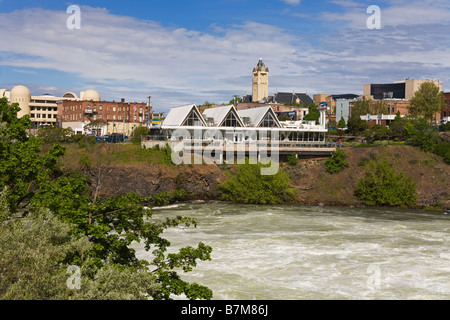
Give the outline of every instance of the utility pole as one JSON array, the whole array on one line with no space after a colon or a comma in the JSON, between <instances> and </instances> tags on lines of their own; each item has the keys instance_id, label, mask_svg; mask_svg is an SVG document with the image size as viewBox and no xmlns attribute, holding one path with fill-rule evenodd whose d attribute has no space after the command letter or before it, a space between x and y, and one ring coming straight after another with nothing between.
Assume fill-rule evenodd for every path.
<instances>
[{"instance_id":1,"label":"utility pole","mask_svg":"<svg viewBox=\"0 0 450 320\"><path fill-rule=\"evenodd\" d=\"M150 118L151 102L151 96L148 96L149 102L148 101L147 112L148 112L147 117L147 126L150 127Z\"/></svg>"}]
</instances>

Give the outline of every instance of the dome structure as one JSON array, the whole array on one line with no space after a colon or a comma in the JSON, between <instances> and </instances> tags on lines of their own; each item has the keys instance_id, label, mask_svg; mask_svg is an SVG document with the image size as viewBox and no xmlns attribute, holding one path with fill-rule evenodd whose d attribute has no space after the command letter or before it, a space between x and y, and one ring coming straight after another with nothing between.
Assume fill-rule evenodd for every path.
<instances>
[{"instance_id":1,"label":"dome structure","mask_svg":"<svg viewBox=\"0 0 450 320\"><path fill-rule=\"evenodd\" d=\"M20 118L26 115L30 115L30 109L29 104L31 100L31 94L30 90L26 87L22 85L18 85L13 88L10 92L10 102L13 103L18 103L20 108L20 110L18 113L18 118Z\"/></svg>"},{"instance_id":2,"label":"dome structure","mask_svg":"<svg viewBox=\"0 0 450 320\"><path fill-rule=\"evenodd\" d=\"M78 99L77 95L75 93L71 92L66 92L63 96L63 98L72 99Z\"/></svg>"},{"instance_id":3,"label":"dome structure","mask_svg":"<svg viewBox=\"0 0 450 320\"><path fill-rule=\"evenodd\" d=\"M96 90L92 89L87 89L82 96L82 100L89 101L101 101L101 99L100 95Z\"/></svg>"},{"instance_id":4,"label":"dome structure","mask_svg":"<svg viewBox=\"0 0 450 320\"><path fill-rule=\"evenodd\" d=\"M6 96L6 92L9 90L6 89L0 89L0 98L2 98Z\"/></svg>"},{"instance_id":5,"label":"dome structure","mask_svg":"<svg viewBox=\"0 0 450 320\"><path fill-rule=\"evenodd\" d=\"M11 91L10 96L11 94L11 99L18 98L30 100L31 98L31 94L30 90L26 87L22 85L17 85L19 86L15 86Z\"/></svg>"}]
</instances>

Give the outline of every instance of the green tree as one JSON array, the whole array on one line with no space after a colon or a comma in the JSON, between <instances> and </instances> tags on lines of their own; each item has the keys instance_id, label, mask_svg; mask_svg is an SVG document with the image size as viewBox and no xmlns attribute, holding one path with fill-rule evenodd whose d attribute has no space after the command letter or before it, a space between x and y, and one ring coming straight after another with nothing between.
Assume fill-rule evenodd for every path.
<instances>
[{"instance_id":1,"label":"green tree","mask_svg":"<svg viewBox=\"0 0 450 320\"><path fill-rule=\"evenodd\" d=\"M343 129L347 126L344 118L342 117L339 121L337 125L337 128L342 129Z\"/></svg>"},{"instance_id":2,"label":"green tree","mask_svg":"<svg viewBox=\"0 0 450 320\"><path fill-rule=\"evenodd\" d=\"M136 127L133 132L131 141L135 144L140 144L141 142L141 137L149 134L149 130L147 127L143 126L138 126L140 127Z\"/></svg>"},{"instance_id":3,"label":"green tree","mask_svg":"<svg viewBox=\"0 0 450 320\"><path fill-rule=\"evenodd\" d=\"M303 120L308 121L318 121L320 117L320 112L317 110L318 106L313 104L309 104L311 105L308 105L308 113L303 119Z\"/></svg>"},{"instance_id":4,"label":"green tree","mask_svg":"<svg viewBox=\"0 0 450 320\"><path fill-rule=\"evenodd\" d=\"M290 180L285 172L280 171L273 175L261 175L262 164L244 164L238 166L236 174L220 185L221 196L222 200L245 204L278 204L295 200L295 193L290 187Z\"/></svg>"},{"instance_id":5,"label":"green tree","mask_svg":"<svg viewBox=\"0 0 450 320\"><path fill-rule=\"evenodd\" d=\"M102 119L98 119L94 120L91 120L88 124L84 126L85 131L86 130L90 129L93 130L95 135L98 135L99 132L101 132L101 129L106 126L108 126L108 122L106 120Z\"/></svg>"},{"instance_id":6,"label":"green tree","mask_svg":"<svg viewBox=\"0 0 450 320\"><path fill-rule=\"evenodd\" d=\"M431 122L436 113L440 113L442 109L446 107L445 97L442 91L440 91L439 87L432 82L425 82L420 85L419 89L415 92L413 98L412 96L411 103L409 109L410 114L423 116L426 119Z\"/></svg>"},{"instance_id":7,"label":"green tree","mask_svg":"<svg viewBox=\"0 0 450 320\"><path fill-rule=\"evenodd\" d=\"M351 109L351 114L348 120L347 125L348 131L353 134L357 134L365 130L368 126L367 122L361 119L361 116L366 115L371 113L370 100L359 100L361 101L356 101Z\"/></svg>"},{"instance_id":8,"label":"green tree","mask_svg":"<svg viewBox=\"0 0 450 320\"><path fill-rule=\"evenodd\" d=\"M102 268L91 278L87 262L80 266L80 280L78 289L67 285L70 275L70 265L64 262L75 253L81 255L92 247L92 243L86 238L77 238L71 232L71 226L59 220L47 210L40 210L39 212L30 214L24 219L11 219L0 224L0 250L2 254L0 261L0 300L137 300L146 299L146 295L153 295L160 290L160 286L156 283L156 276L144 269L134 270L127 268L119 268L107 260Z\"/></svg>"},{"instance_id":9,"label":"green tree","mask_svg":"<svg viewBox=\"0 0 450 320\"><path fill-rule=\"evenodd\" d=\"M298 158L295 153L292 153L288 155L287 160L288 160L288 164L292 166L296 166L298 163Z\"/></svg>"},{"instance_id":10,"label":"green tree","mask_svg":"<svg viewBox=\"0 0 450 320\"><path fill-rule=\"evenodd\" d=\"M406 119L401 117L400 112L398 111L394 120L394 121L391 122L389 126L390 134L392 138L402 139L406 139L406 127L407 121Z\"/></svg>"},{"instance_id":11,"label":"green tree","mask_svg":"<svg viewBox=\"0 0 450 320\"><path fill-rule=\"evenodd\" d=\"M49 179L59 168L58 158L63 155L65 148L58 144L54 144L47 153L42 153L42 139L27 134L27 131L30 127L30 121L28 115L19 119L17 116L19 109L18 104L8 105L6 98L1 98L0 104L0 190L7 186L8 188L8 202L12 211L14 211L20 206L26 205L34 190L38 188L40 182Z\"/></svg>"},{"instance_id":12,"label":"green tree","mask_svg":"<svg viewBox=\"0 0 450 320\"><path fill-rule=\"evenodd\" d=\"M161 236L165 229L183 224L187 226L196 225L196 221L188 218L179 217L162 221L146 222L152 217L152 213L142 205L143 199L133 193L104 199L100 197L93 198L91 189L85 178L76 172L71 176L62 176L55 181L44 183L33 198L31 204L32 208L45 207L56 213L65 222L74 225L74 234L89 238L93 245L91 250L85 253L84 257L78 256L71 257L74 262L79 264L88 256L91 262L90 268L96 271L104 267L104 263L109 257L114 265L127 266L137 270L148 267L157 277L156 282L161 285L161 290L153 297L157 299L169 299L171 294L179 295L183 293L190 299L208 299L212 298L212 292L206 287L193 283L184 282L172 268L179 268L186 272L190 271L196 266L197 260L211 260L210 255L212 248L200 242L197 248L189 247L180 249L178 253L166 253L170 243ZM134 250L129 246L134 242L143 242L146 250L152 250L153 260L149 262L137 258Z\"/></svg>"},{"instance_id":13,"label":"green tree","mask_svg":"<svg viewBox=\"0 0 450 320\"><path fill-rule=\"evenodd\" d=\"M433 152L434 147L440 140L438 132L435 129L424 117L419 116L410 118L405 127L406 135L408 139L411 144L420 148L425 151L429 152Z\"/></svg>"},{"instance_id":14,"label":"green tree","mask_svg":"<svg viewBox=\"0 0 450 320\"><path fill-rule=\"evenodd\" d=\"M380 161L372 160L366 164L366 173L365 177L360 179L355 189L355 193L356 197L364 202L364 204L372 206L414 206L417 202L417 192L415 183L412 181L411 177L404 177L402 173L396 173L394 168L386 160Z\"/></svg>"},{"instance_id":15,"label":"green tree","mask_svg":"<svg viewBox=\"0 0 450 320\"><path fill-rule=\"evenodd\" d=\"M384 140L389 138L390 136L390 130L383 125L377 124L370 128L371 129L364 131L364 135L367 139L372 141L379 140Z\"/></svg>"},{"instance_id":16,"label":"green tree","mask_svg":"<svg viewBox=\"0 0 450 320\"><path fill-rule=\"evenodd\" d=\"M44 144L50 144L50 145L54 144L58 142L63 143L71 142L74 134L74 131L70 128L65 128L49 126L47 126L40 128L37 132L37 136L43 139Z\"/></svg>"},{"instance_id":17,"label":"green tree","mask_svg":"<svg viewBox=\"0 0 450 320\"><path fill-rule=\"evenodd\" d=\"M64 152L64 148L57 144L53 145L47 153L42 153L41 149L42 139L27 135L26 131L29 127L29 117L17 119L18 105L8 106L6 99L0 99L0 189L4 200L0 201L2 208L6 200L8 207L0 215L3 220L16 212L19 203L27 197L30 210L37 212L43 209L49 209L57 218L71 226L71 234L78 239L88 239L92 244L88 251L79 252L74 251L64 257L64 262L86 267L92 280L111 263L118 270L128 269L133 272L144 270L153 274L160 290L151 297L158 299L169 299L171 294L178 295L183 293L190 299L211 299L212 291L206 287L193 283L184 282L174 269L178 268L186 272L190 271L195 267L198 260L210 260L212 248L201 243L196 248L192 247L181 248L178 253L166 253L171 243L161 236L165 229L183 224L187 226L196 225L196 221L185 217L179 217L162 221L158 219L149 220L152 216L152 212L143 206L145 200L132 193L104 199L94 192L97 188L89 186L98 183L97 179L91 179L80 172L61 172L58 159ZM130 246L132 242L143 242L145 249L153 253L152 261L139 260ZM84 161L85 165L90 166L89 161Z\"/></svg>"},{"instance_id":18,"label":"green tree","mask_svg":"<svg viewBox=\"0 0 450 320\"><path fill-rule=\"evenodd\" d=\"M332 174L336 174L340 172L349 166L348 162L346 159L347 157L345 151L342 149L337 149L334 153L332 157L328 158L325 162L325 168L328 173Z\"/></svg>"}]
</instances>

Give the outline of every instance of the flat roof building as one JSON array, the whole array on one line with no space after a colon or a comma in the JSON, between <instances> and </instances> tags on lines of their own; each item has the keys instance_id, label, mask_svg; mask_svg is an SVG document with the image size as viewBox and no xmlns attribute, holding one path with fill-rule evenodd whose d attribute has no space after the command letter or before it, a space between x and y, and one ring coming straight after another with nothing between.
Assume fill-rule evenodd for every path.
<instances>
[{"instance_id":1,"label":"flat roof building","mask_svg":"<svg viewBox=\"0 0 450 320\"><path fill-rule=\"evenodd\" d=\"M363 95L366 97L371 97L376 100L391 99L404 99L409 100L413 97L415 92L419 89L420 85L425 82L432 82L436 85L442 90L442 82L437 80L420 80L409 79L402 81L397 81L393 83L375 84L365 84L363 90Z\"/></svg>"}]
</instances>

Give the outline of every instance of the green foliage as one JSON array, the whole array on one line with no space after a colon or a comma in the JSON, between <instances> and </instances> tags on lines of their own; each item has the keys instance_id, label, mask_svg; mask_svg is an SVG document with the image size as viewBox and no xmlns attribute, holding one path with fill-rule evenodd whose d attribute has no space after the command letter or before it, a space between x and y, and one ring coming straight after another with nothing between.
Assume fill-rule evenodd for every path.
<instances>
[{"instance_id":1,"label":"green foliage","mask_svg":"<svg viewBox=\"0 0 450 320\"><path fill-rule=\"evenodd\" d=\"M433 126L430 125L427 120L423 117L418 117L414 118L411 118L405 127L406 134L411 144L420 148L425 151L429 152L433 152L434 147L440 141L439 135Z\"/></svg>"},{"instance_id":2,"label":"green foliage","mask_svg":"<svg viewBox=\"0 0 450 320\"><path fill-rule=\"evenodd\" d=\"M344 118L341 118L338 123L337 126L338 127L336 128L343 129L347 126Z\"/></svg>"},{"instance_id":3,"label":"green foliage","mask_svg":"<svg viewBox=\"0 0 450 320\"><path fill-rule=\"evenodd\" d=\"M166 206L172 203L179 201L183 201L187 200L191 198L191 196L186 190L182 189L176 189L171 193L167 191L163 191L146 198L147 203L158 207Z\"/></svg>"},{"instance_id":4,"label":"green foliage","mask_svg":"<svg viewBox=\"0 0 450 320\"><path fill-rule=\"evenodd\" d=\"M317 110L318 106L313 104L312 104L308 106L308 108L309 110L307 115L303 118L303 120L308 121L318 121L320 117L320 112Z\"/></svg>"},{"instance_id":5,"label":"green foliage","mask_svg":"<svg viewBox=\"0 0 450 320\"><path fill-rule=\"evenodd\" d=\"M220 185L221 196L222 200L227 201L244 204L279 204L295 200L295 193L290 187L290 180L285 172L279 171L274 175L261 175L262 164L257 164L244 164L238 166L236 174Z\"/></svg>"},{"instance_id":6,"label":"green foliage","mask_svg":"<svg viewBox=\"0 0 450 320\"><path fill-rule=\"evenodd\" d=\"M149 134L149 130L147 127L143 126L140 126L135 128L132 134L132 137L131 142L135 144L140 144L141 142L141 136L145 136Z\"/></svg>"},{"instance_id":7,"label":"green foliage","mask_svg":"<svg viewBox=\"0 0 450 320\"><path fill-rule=\"evenodd\" d=\"M398 111L396 116L389 126L390 136L395 139L395 138L400 139L406 139L406 130L407 120L406 118L402 118L399 111Z\"/></svg>"},{"instance_id":8,"label":"green foliage","mask_svg":"<svg viewBox=\"0 0 450 320\"><path fill-rule=\"evenodd\" d=\"M42 210L36 213L31 214L25 219L12 220L0 225L0 250L2 254L0 261L0 299L15 300L136 300L147 298L142 294L153 295L161 289L156 282L156 276L144 269L140 269L135 271L128 268L118 268L107 260L102 268L94 276L89 272L88 259L80 265L80 288L75 290L66 286L70 276L68 272L69 264L64 262L75 254L81 255L92 247L92 243L85 238L77 238L72 235L70 225L62 222L47 210Z\"/></svg>"},{"instance_id":9,"label":"green foliage","mask_svg":"<svg viewBox=\"0 0 450 320\"><path fill-rule=\"evenodd\" d=\"M65 143L72 142L72 136L74 135L74 131L70 128L63 128L50 126L46 126L41 128L37 131L37 136L41 138L45 144Z\"/></svg>"},{"instance_id":10,"label":"green foliage","mask_svg":"<svg viewBox=\"0 0 450 320\"><path fill-rule=\"evenodd\" d=\"M290 153L292 154L289 154L287 158L288 162L288 164L292 166L296 166L298 163L298 159L295 153Z\"/></svg>"},{"instance_id":11,"label":"green foliage","mask_svg":"<svg viewBox=\"0 0 450 320\"><path fill-rule=\"evenodd\" d=\"M450 164L450 142L446 141L441 141L435 145L433 151L436 154L442 157L443 157L444 161L446 164Z\"/></svg>"},{"instance_id":12,"label":"green foliage","mask_svg":"<svg viewBox=\"0 0 450 320\"><path fill-rule=\"evenodd\" d=\"M420 85L419 89L415 92L412 98L409 110L410 114L418 116L422 116L427 120L431 121L436 113L440 113L442 109L446 107L445 97L442 91L440 91L439 87L432 82L425 82Z\"/></svg>"},{"instance_id":13,"label":"green foliage","mask_svg":"<svg viewBox=\"0 0 450 320\"><path fill-rule=\"evenodd\" d=\"M371 141L388 139L390 137L390 133L389 129L382 125L378 124L377 124L370 128L371 129L364 131L364 135L367 139Z\"/></svg>"},{"instance_id":14,"label":"green foliage","mask_svg":"<svg viewBox=\"0 0 450 320\"><path fill-rule=\"evenodd\" d=\"M0 189L8 186L8 202L12 211L15 211L20 204L32 195L32 190L42 181L49 179L54 172L59 168L58 159L64 153L65 148L58 144L53 145L47 153L42 153L42 139L32 136L28 136L26 131L30 126L30 122L28 116L18 119L17 116L19 109L16 103L10 106L4 98L0 100L0 123L2 123L0 131L0 165Z\"/></svg>"},{"instance_id":15,"label":"green foliage","mask_svg":"<svg viewBox=\"0 0 450 320\"><path fill-rule=\"evenodd\" d=\"M448 123L442 124L439 126L439 130L442 132L446 132L450 131L450 122L446 122Z\"/></svg>"},{"instance_id":16,"label":"green foliage","mask_svg":"<svg viewBox=\"0 0 450 320\"><path fill-rule=\"evenodd\" d=\"M363 100L359 101L356 101L353 106L351 111L351 115L347 123L347 127L349 132L353 134L357 134L363 131L368 128L367 122L361 119L360 116L370 114L371 112L370 100Z\"/></svg>"},{"instance_id":17,"label":"green foliage","mask_svg":"<svg viewBox=\"0 0 450 320\"><path fill-rule=\"evenodd\" d=\"M103 174L108 174L91 154L82 157L80 162L91 175L87 177L82 172L61 172L58 159L66 150L58 144L53 145L46 154L41 151L42 139L26 135L30 123L28 117L17 119L18 105L8 106L6 99L0 99L0 105L0 219L2 228L12 218L18 205L26 198L33 213L48 209L61 222L70 226L65 232L78 243L84 239L89 241L89 246L75 250L69 237L64 235L42 235L38 232L29 239L18 232L0 232L0 235L20 235L17 240L6 239L1 245L0 277L6 276L0 283L0 294L8 293L8 297L27 298L65 298L55 284L64 270L63 265L74 264L80 266L94 283L88 281L88 297L123 297L143 292L154 298L168 299L171 294L184 294L190 299L211 299L212 291L204 286L183 281L173 269L180 268L186 272L192 270L198 259L210 260L211 248L202 243L196 248L183 248L177 253L166 253L171 243L160 236L166 228L195 225L195 220L182 217L164 220L152 219L152 211L143 205L143 199L133 193L109 198L98 197L98 189L101 184ZM131 246L132 242L143 242L146 250L153 252L153 260L139 260ZM5 252L3 248L19 242L18 251ZM39 223L50 226L48 215L39 215ZM159 285L159 290L144 290L150 283ZM42 244L52 252L47 252L38 245ZM181 197L183 193L178 193L175 197ZM65 247L67 241L69 250Z\"/></svg>"},{"instance_id":18,"label":"green foliage","mask_svg":"<svg viewBox=\"0 0 450 320\"><path fill-rule=\"evenodd\" d=\"M344 150L339 148L335 152L332 157L328 158L325 162L325 168L328 173L333 174L337 174L349 166L348 162L346 159L346 154Z\"/></svg>"},{"instance_id":19,"label":"green foliage","mask_svg":"<svg viewBox=\"0 0 450 320\"><path fill-rule=\"evenodd\" d=\"M365 177L360 179L355 189L355 193L356 197L364 202L364 204L372 206L414 206L417 202L417 192L415 183L413 183L411 177L404 177L402 173L397 174L392 166L386 160L382 161L371 160L366 166L366 173Z\"/></svg>"}]
</instances>

